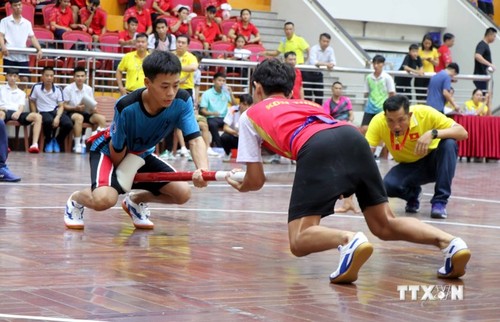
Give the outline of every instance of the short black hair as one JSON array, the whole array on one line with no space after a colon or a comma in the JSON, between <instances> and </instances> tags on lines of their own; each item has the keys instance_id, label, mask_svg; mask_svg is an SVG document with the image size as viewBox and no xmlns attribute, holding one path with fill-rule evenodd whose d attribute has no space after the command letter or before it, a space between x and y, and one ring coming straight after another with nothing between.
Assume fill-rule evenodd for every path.
<instances>
[{"instance_id":1,"label":"short black hair","mask_svg":"<svg viewBox=\"0 0 500 322\"><path fill-rule=\"evenodd\" d=\"M487 36L494 33L495 34L497 33L497 29L492 27L488 27L490 28L487 28L485 32L485 36Z\"/></svg>"},{"instance_id":2,"label":"short black hair","mask_svg":"<svg viewBox=\"0 0 500 322\"><path fill-rule=\"evenodd\" d=\"M251 95L249 94L243 94L239 96L240 105L242 103L243 103L250 106L251 105L253 104L253 99Z\"/></svg>"},{"instance_id":3,"label":"short black hair","mask_svg":"<svg viewBox=\"0 0 500 322\"><path fill-rule=\"evenodd\" d=\"M144 59L142 66L145 75L150 81L154 81L154 80L158 74L166 74L171 75L180 74L182 70L181 62L174 54L167 51L154 51Z\"/></svg>"},{"instance_id":4,"label":"short black hair","mask_svg":"<svg viewBox=\"0 0 500 322\"><path fill-rule=\"evenodd\" d=\"M134 23L138 24L138 19L135 17L131 17L127 19L127 24Z\"/></svg>"},{"instance_id":5,"label":"short black hair","mask_svg":"<svg viewBox=\"0 0 500 322\"><path fill-rule=\"evenodd\" d=\"M11 5L17 3L21 2L23 0L9 0L9 2Z\"/></svg>"},{"instance_id":6,"label":"short black hair","mask_svg":"<svg viewBox=\"0 0 500 322\"><path fill-rule=\"evenodd\" d=\"M450 40L456 37L453 34L449 33L445 33L443 36L443 42L447 42L445 41Z\"/></svg>"},{"instance_id":7,"label":"short black hair","mask_svg":"<svg viewBox=\"0 0 500 322\"><path fill-rule=\"evenodd\" d=\"M177 41L179 38L186 38L188 46L190 43L190 39L189 35L185 34L180 34L182 35L178 35L176 38Z\"/></svg>"},{"instance_id":8,"label":"short black hair","mask_svg":"<svg viewBox=\"0 0 500 322\"><path fill-rule=\"evenodd\" d=\"M138 32L135 38L136 39L142 38L146 38L147 41L148 39L148 35L144 32L140 32L139 34Z\"/></svg>"},{"instance_id":9,"label":"short black hair","mask_svg":"<svg viewBox=\"0 0 500 322\"><path fill-rule=\"evenodd\" d=\"M211 5L206 8L206 12L210 13L215 14L217 10L215 6Z\"/></svg>"},{"instance_id":10,"label":"short black hair","mask_svg":"<svg viewBox=\"0 0 500 322\"><path fill-rule=\"evenodd\" d=\"M214 74L213 78L214 82L217 78L221 77L225 79L227 78L226 74L223 72L218 72Z\"/></svg>"},{"instance_id":11,"label":"short black hair","mask_svg":"<svg viewBox=\"0 0 500 322\"><path fill-rule=\"evenodd\" d=\"M294 28L294 23L289 21L287 21L286 23L285 21L284 27L286 27L288 25L292 25Z\"/></svg>"},{"instance_id":12,"label":"short black hair","mask_svg":"<svg viewBox=\"0 0 500 322\"><path fill-rule=\"evenodd\" d=\"M331 35L328 33L321 33L320 35L320 39L323 37L329 39L327 40L331 40Z\"/></svg>"},{"instance_id":13,"label":"short black hair","mask_svg":"<svg viewBox=\"0 0 500 322\"><path fill-rule=\"evenodd\" d=\"M89 0L89 2L88 0L89 4L97 6L101 5L100 4L100 0Z\"/></svg>"},{"instance_id":14,"label":"short black hair","mask_svg":"<svg viewBox=\"0 0 500 322\"><path fill-rule=\"evenodd\" d=\"M297 56L295 52L293 51L289 51L285 53L284 56L285 59L289 57L290 56Z\"/></svg>"},{"instance_id":15,"label":"short black hair","mask_svg":"<svg viewBox=\"0 0 500 322\"><path fill-rule=\"evenodd\" d=\"M446 68L448 69L452 69L455 70L456 74L459 74L459 65L457 63L453 62L449 63L451 64L448 64Z\"/></svg>"},{"instance_id":16,"label":"short black hair","mask_svg":"<svg viewBox=\"0 0 500 322\"><path fill-rule=\"evenodd\" d=\"M73 75L77 73L78 72L82 72L86 73L86 71L85 67L81 66L76 66L78 67L75 67L73 71Z\"/></svg>"},{"instance_id":17,"label":"short black hair","mask_svg":"<svg viewBox=\"0 0 500 322\"><path fill-rule=\"evenodd\" d=\"M42 73L42 74L46 71L50 71L54 72L54 68L51 66L45 66L44 68L43 66Z\"/></svg>"},{"instance_id":18,"label":"short black hair","mask_svg":"<svg viewBox=\"0 0 500 322\"><path fill-rule=\"evenodd\" d=\"M19 75L19 69L13 68L9 68L5 70L5 71L7 75L11 75L14 74Z\"/></svg>"},{"instance_id":19,"label":"short black hair","mask_svg":"<svg viewBox=\"0 0 500 322\"><path fill-rule=\"evenodd\" d=\"M374 56L372 60L372 63L385 63L385 57L381 55L378 54Z\"/></svg>"},{"instance_id":20,"label":"short black hair","mask_svg":"<svg viewBox=\"0 0 500 322\"><path fill-rule=\"evenodd\" d=\"M247 11L251 16L252 13L250 9L246 8L245 8L241 10L240 13L240 18L244 12Z\"/></svg>"},{"instance_id":21,"label":"short black hair","mask_svg":"<svg viewBox=\"0 0 500 322\"><path fill-rule=\"evenodd\" d=\"M409 47L409 51L414 50L418 50L418 48L419 48L417 44L413 43L415 44L411 44Z\"/></svg>"},{"instance_id":22,"label":"short black hair","mask_svg":"<svg viewBox=\"0 0 500 322\"><path fill-rule=\"evenodd\" d=\"M399 95L396 95L392 96L385 100L383 107L384 112L392 112L397 111L403 108L406 114L410 113L409 112L409 107L410 105L407 96L397 94Z\"/></svg>"},{"instance_id":23,"label":"short black hair","mask_svg":"<svg viewBox=\"0 0 500 322\"><path fill-rule=\"evenodd\" d=\"M260 83L263 88L264 93L268 96L274 93L282 93L288 97L292 91L295 80L295 73L294 68L290 65L282 62L277 59L273 58L271 59L267 59L258 64L251 77L251 83L254 88L256 83Z\"/></svg>"},{"instance_id":24,"label":"short black hair","mask_svg":"<svg viewBox=\"0 0 500 322\"><path fill-rule=\"evenodd\" d=\"M332 85L332 87L338 84L339 85L343 87L343 84L339 81L335 81Z\"/></svg>"}]
</instances>

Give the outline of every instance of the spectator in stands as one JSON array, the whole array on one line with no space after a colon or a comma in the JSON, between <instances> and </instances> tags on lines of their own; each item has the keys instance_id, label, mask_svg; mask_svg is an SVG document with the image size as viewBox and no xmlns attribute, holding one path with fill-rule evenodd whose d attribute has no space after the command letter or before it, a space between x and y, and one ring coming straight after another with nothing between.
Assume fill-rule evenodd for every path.
<instances>
[{"instance_id":1,"label":"spectator in stands","mask_svg":"<svg viewBox=\"0 0 500 322\"><path fill-rule=\"evenodd\" d=\"M45 152L50 153L54 152L58 153L64 145L65 139L72 129L73 125L69 116L64 111L63 93L59 86L54 85L54 71L52 67L44 67L42 73L42 82L33 85L30 96L30 106L31 112L40 113L42 117L42 128L45 138ZM59 134L55 135L59 127Z\"/></svg>"},{"instance_id":2,"label":"spectator in stands","mask_svg":"<svg viewBox=\"0 0 500 322\"><path fill-rule=\"evenodd\" d=\"M494 9L493 0L477 0L477 7L483 12L491 18L489 19L494 19Z\"/></svg>"},{"instance_id":3,"label":"spectator in stands","mask_svg":"<svg viewBox=\"0 0 500 322\"><path fill-rule=\"evenodd\" d=\"M490 95L488 94L484 95L481 89L476 88L472 93L472 98L465 102L464 114L469 115L485 116L489 114L489 110L488 106L490 106Z\"/></svg>"},{"instance_id":4,"label":"spectator in stands","mask_svg":"<svg viewBox=\"0 0 500 322\"><path fill-rule=\"evenodd\" d=\"M366 138L372 149L383 141L398 164L391 169L384 178L384 184L388 197L396 197L406 200L406 213L417 213L420 206L421 186L435 181L434 194L432 201L431 218L440 219L447 219L446 205L451 194L451 185L455 172L458 150L456 141L467 139L468 133L463 127L441 113L436 112L433 108L423 105L417 105L410 108L408 99L402 95L397 95L388 99L384 103L384 112L375 116L370 124L366 134ZM446 68L451 68L452 62Z\"/></svg>"},{"instance_id":5,"label":"spectator in stands","mask_svg":"<svg viewBox=\"0 0 500 322\"><path fill-rule=\"evenodd\" d=\"M116 71L116 79L121 95L125 95L137 89L144 87L144 73L142 67L142 63L145 57L149 56L149 53L147 49L148 35L144 33L139 33L136 37L135 45L137 50L127 53L121 60ZM122 81L124 71L126 74L125 87Z\"/></svg>"},{"instance_id":6,"label":"spectator in stands","mask_svg":"<svg viewBox=\"0 0 500 322\"><path fill-rule=\"evenodd\" d=\"M187 90L191 96L193 96L194 82L194 73L198 68L199 65L196 57L188 51L188 48L190 40L189 36L185 35L181 35L177 37L176 44L176 49L175 54L179 59L182 66L182 70L180 76L180 81L179 88Z\"/></svg>"},{"instance_id":7,"label":"spectator in stands","mask_svg":"<svg viewBox=\"0 0 500 322\"><path fill-rule=\"evenodd\" d=\"M223 12L222 5L224 4L228 4L228 0L208 0L204 2L205 6L205 8L201 8L206 11L207 7L213 6L216 10L214 19L218 25L219 24L220 24L223 19ZM225 17L228 18L230 17Z\"/></svg>"},{"instance_id":8,"label":"spectator in stands","mask_svg":"<svg viewBox=\"0 0 500 322\"><path fill-rule=\"evenodd\" d=\"M228 38L233 41L236 41L237 36L241 35L245 37L246 43L250 44L254 43L256 44L260 44L261 37L258 28L254 24L250 22L251 18L251 13L250 9L244 9L240 10L240 21L234 23L228 33Z\"/></svg>"},{"instance_id":9,"label":"spectator in stands","mask_svg":"<svg viewBox=\"0 0 500 322\"><path fill-rule=\"evenodd\" d=\"M18 88L17 84L19 77L19 71L16 69L7 69L6 74L7 82L8 83L0 87L0 119L6 122L12 120L17 121L22 125L33 125L32 134L32 143L28 150L29 153L39 153L39 149L38 142L40 134L42 122L42 116L35 112L24 112L26 105L26 93L22 90Z\"/></svg>"},{"instance_id":10,"label":"spectator in stands","mask_svg":"<svg viewBox=\"0 0 500 322\"><path fill-rule=\"evenodd\" d=\"M329 114L334 118L338 120L348 121L352 123L354 120L354 113L352 109L352 105L350 100L347 96L343 96L343 86L341 82L335 81L332 86L332 97L326 100L323 106L325 113Z\"/></svg>"},{"instance_id":11,"label":"spectator in stands","mask_svg":"<svg viewBox=\"0 0 500 322\"><path fill-rule=\"evenodd\" d=\"M372 60L374 72L366 76L365 81L365 92L364 96L368 98L364 111L364 115L362 120L360 129L363 134L365 133L372 118L383 110L383 105L388 97L395 95L395 86L392 77L383 70L386 58L380 55L375 55Z\"/></svg>"},{"instance_id":12,"label":"spectator in stands","mask_svg":"<svg viewBox=\"0 0 500 322\"><path fill-rule=\"evenodd\" d=\"M83 31L87 31L87 27L85 25L76 23L73 17L73 13L70 7L70 0L57 0L55 7L51 10L50 17L50 27L53 32L56 39L61 40L64 32L79 29Z\"/></svg>"},{"instance_id":13,"label":"spectator in stands","mask_svg":"<svg viewBox=\"0 0 500 322\"><path fill-rule=\"evenodd\" d=\"M440 72L440 71L445 69L448 65L448 64L452 62L452 56L450 48L454 45L455 40L455 36L453 34L449 33L445 33L443 36L443 44L439 47L438 51L439 55L439 60L438 64L435 68L436 73Z\"/></svg>"},{"instance_id":14,"label":"spectator in stands","mask_svg":"<svg viewBox=\"0 0 500 322\"><path fill-rule=\"evenodd\" d=\"M71 9L73 16L73 21L76 23L78 23L79 15L80 8L85 8L87 4L87 0L71 0ZM82 21L81 21L82 23L84 22Z\"/></svg>"},{"instance_id":15,"label":"spectator in stands","mask_svg":"<svg viewBox=\"0 0 500 322\"><path fill-rule=\"evenodd\" d=\"M90 108L85 105L85 100L94 99L94 91L89 85L85 84L87 77L86 69L82 67L76 67L73 72L74 76L74 82L65 87L63 91L64 103L64 107L73 123L74 145L73 151L76 153L82 153L82 149L85 145L85 138L82 138L83 123L89 123L97 127L97 131L104 130L106 127L106 120L104 116L96 112L95 108Z\"/></svg>"},{"instance_id":16,"label":"spectator in stands","mask_svg":"<svg viewBox=\"0 0 500 322\"><path fill-rule=\"evenodd\" d=\"M227 41L227 37L223 34L218 23L215 20L216 9L213 5L206 8L206 18L204 22L198 24L196 31L196 35L200 41L202 41L205 50L210 50L211 45L213 42L218 40Z\"/></svg>"},{"instance_id":17,"label":"spectator in stands","mask_svg":"<svg viewBox=\"0 0 500 322\"><path fill-rule=\"evenodd\" d=\"M152 26L151 13L149 9L145 8L146 0L135 0L135 6L131 7L125 11L123 19L124 23L124 30L128 30L127 22L130 17L137 17L138 23L137 32L141 33L145 33L149 35L153 31Z\"/></svg>"},{"instance_id":18,"label":"spectator in stands","mask_svg":"<svg viewBox=\"0 0 500 322\"><path fill-rule=\"evenodd\" d=\"M224 132L221 136L221 141L225 154L223 161L229 161L231 157L231 150L239 148L238 147L239 121L241 114L245 112L253 103L253 99L251 95L247 94L242 94L239 98L239 105L235 105L230 108L228 112L224 118L223 132Z\"/></svg>"},{"instance_id":19,"label":"spectator in stands","mask_svg":"<svg viewBox=\"0 0 500 322\"><path fill-rule=\"evenodd\" d=\"M87 31L92 37L92 42L99 42L99 37L106 32L107 15L105 11L100 8L100 0L89 0L87 5L80 9L80 19L81 23L87 27Z\"/></svg>"},{"instance_id":20,"label":"spectator in stands","mask_svg":"<svg viewBox=\"0 0 500 322\"><path fill-rule=\"evenodd\" d=\"M422 61L418 54L418 44L411 44L409 47L409 52L405 57L399 70L402 71L406 71L408 74L412 74L417 76L421 76L424 74ZM413 90L412 81L413 77L395 76L396 91L407 96L410 101L412 98L412 88Z\"/></svg>"},{"instance_id":21,"label":"spectator in stands","mask_svg":"<svg viewBox=\"0 0 500 322\"><path fill-rule=\"evenodd\" d=\"M151 18L153 22L160 16L171 16L170 10L172 9L171 6L171 0L154 0L152 4L152 7Z\"/></svg>"},{"instance_id":22,"label":"spectator in stands","mask_svg":"<svg viewBox=\"0 0 500 322\"><path fill-rule=\"evenodd\" d=\"M429 83L427 99L426 105L431 106L442 113L444 113L444 109L446 102L449 102L455 111L459 111L459 107L454 100L454 99L450 92L451 90L451 83L453 77L459 74L459 68L458 64L451 62L453 63L449 63L445 70L443 70L432 76Z\"/></svg>"},{"instance_id":23,"label":"spectator in stands","mask_svg":"<svg viewBox=\"0 0 500 322\"><path fill-rule=\"evenodd\" d=\"M212 136L212 144L216 147L221 147L222 145L221 139L219 133L219 129L223 127L224 123L223 121L228 111L228 104L236 105L237 103L230 87L226 86L226 76L224 73L218 72L213 77L214 86L203 93L201 100L199 113L207 118L209 129Z\"/></svg>"},{"instance_id":24,"label":"spectator in stands","mask_svg":"<svg viewBox=\"0 0 500 322\"><path fill-rule=\"evenodd\" d=\"M183 35L187 35L192 38L193 34L191 22L191 17L189 7L181 5L177 7L177 17L173 17L170 23L170 27L171 33L177 36Z\"/></svg>"},{"instance_id":25,"label":"spectator in stands","mask_svg":"<svg viewBox=\"0 0 500 322\"><path fill-rule=\"evenodd\" d=\"M119 32L119 42L118 40L119 45L123 47L122 50L123 53L127 53L131 51L135 48L135 40L137 33L138 21L136 17L130 17L127 21L127 27L128 29Z\"/></svg>"},{"instance_id":26,"label":"spectator in stands","mask_svg":"<svg viewBox=\"0 0 500 322\"><path fill-rule=\"evenodd\" d=\"M176 40L175 36L170 33L168 29L167 21L163 18L159 18L154 21L153 27L154 31L148 38L148 49L150 52L154 50L167 51L175 51L176 47Z\"/></svg>"},{"instance_id":27,"label":"spectator in stands","mask_svg":"<svg viewBox=\"0 0 500 322\"><path fill-rule=\"evenodd\" d=\"M18 182L22 179L13 173L8 167L6 163L8 155L8 136L6 127L4 121L0 119L0 182Z\"/></svg>"},{"instance_id":28,"label":"spectator in stands","mask_svg":"<svg viewBox=\"0 0 500 322\"><path fill-rule=\"evenodd\" d=\"M495 41L497 33L497 29L490 27L486 29L483 40L478 43L475 50L474 61L474 75L488 75L488 71L489 69L492 73L496 68L492 61L491 51L489 45ZM488 82L484 81L474 81L475 86L485 92L487 91Z\"/></svg>"},{"instance_id":29,"label":"spectator in stands","mask_svg":"<svg viewBox=\"0 0 500 322\"><path fill-rule=\"evenodd\" d=\"M304 91L303 84L302 75L301 71L297 68L295 67L296 65L296 56L295 52L291 51L284 53L285 62L293 67L295 71L295 79L291 98L296 99L304 99Z\"/></svg>"},{"instance_id":30,"label":"spectator in stands","mask_svg":"<svg viewBox=\"0 0 500 322\"><path fill-rule=\"evenodd\" d=\"M286 52L291 51L295 51L297 58L297 64L300 65L304 64L304 52L309 56L309 45L305 39L295 34L294 25L292 22L286 22L284 25L285 39L281 40L279 46L277 50L269 51L265 51L261 54L274 57Z\"/></svg>"},{"instance_id":31,"label":"spectator in stands","mask_svg":"<svg viewBox=\"0 0 500 322\"><path fill-rule=\"evenodd\" d=\"M336 63L335 53L333 49L330 45L331 37L329 33L322 33L319 38L319 44L314 45L310 50L308 60L308 65L313 65L319 68L323 66L332 71ZM324 87L323 82L324 80L322 71L302 71L303 82L307 83L305 91L305 95L306 99L313 100L318 104L322 105L323 89Z\"/></svg>"},{"instance_id":32,"label":"spectator in stands","mask_svg":"<svg viewBox=\"0 0 500 322\"><path fill-rule=\"evenodd\" d=\"M434 45L434 42L430 34L424 34L421 45L418 52L418 56L421 58L423 66L423 73L434 73L437 65L439 61L439 55L437 50ZM416 77L415 80L415 90L417 94L417 101L422 102L426 100L427 93L427 89L429 82L429 78L421 77Z\"/></svg>"},{"instance_id":33,"label":"spectator in stands","mask_svg":"<svg viewBox=\"0 0 500 322\"><path fill-rule=\"evenodd\" d=\"M21 0L9 0L12 10L12 14L4 18L0 21L0 45L3 56L3 66L17 68L21 74L24 73L29 74L29 57L25 54L9 54L9 48L26 48L28 38L37 51L37 59L42 59L42 49L35 35L30 21L22 17L22 4ZM24 82L28 82L28 77L24 76L20 79Z\"/></svg>"}]
</instances>

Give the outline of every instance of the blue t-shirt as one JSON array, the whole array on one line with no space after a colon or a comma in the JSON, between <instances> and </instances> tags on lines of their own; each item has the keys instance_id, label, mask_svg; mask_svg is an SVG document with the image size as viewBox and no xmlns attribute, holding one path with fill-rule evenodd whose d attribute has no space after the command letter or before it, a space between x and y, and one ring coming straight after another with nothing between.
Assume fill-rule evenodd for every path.
<instances>
[{"instance_id":1,"label":"blue t-shirt","mask_svg":"<svg viewBox=\"0 0 500 322\"><path fill-rule=\"evenodd\" d=\"M428 88L427 99L426 104L433 107L442 113L446 103L446 99L443 94L443 90L445 89L449 91L451 90L451 78L446 70L442 70L431 78L429 82Z\"/></svg>"},{"instance_id":2,"label":"blue t-shirt","mask_svg":"<svg viewBox=\"0 0 500 322\"><path fill-rule=\"evenodd\" d=\"M146 88L141 88L119 99L115 106L115 112L113 121L110 126L110 138L100 137L93 142L91 149L93 151L100 151L107 155L110 155L109 146L107 143L111 140L114 149L119 152L126 148L130 152L137 154L144 157L154 152L156 144L169 134L176 128L181 129L186 140L188 141L200 136L200 130L194 115L194 111L192 98L187 91L180 89L177 94L171 105L167 107L157 115L150 115L145 109L142 99L142 93Z\"/></svg>"}]
</instances>

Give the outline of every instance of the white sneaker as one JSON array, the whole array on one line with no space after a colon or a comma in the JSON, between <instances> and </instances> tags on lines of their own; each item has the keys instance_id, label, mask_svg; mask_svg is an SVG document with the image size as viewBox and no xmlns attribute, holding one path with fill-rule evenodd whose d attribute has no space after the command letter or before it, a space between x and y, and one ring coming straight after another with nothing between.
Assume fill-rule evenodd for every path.
<instances>
[{"instance_id":1,"label":"white sneaker","mask_svg":"<svg viewBox=\"0 0 500 322\"><path fill-rule=\"evenodd\" d=\"M76 144L73 149L73 152L76 153L82 153L82 145L80 144Z\"/></svg>"},{"instance_id":2,"label":"white sneaker","mask_svg":"<svg viewBox=\"0 0 500 322\"><path fill-rule=\"evenodd\" d=\"M338 249L340 252L340 258L339 265L336 271L329 275L331 283L351 283L357 280L358 272L363 264L366 262L373 252L373 248L372 244L368 242L367 237L361 232L357 232L348 244L344 246L339 245Z\"/></svg>"},{"instance_id":3,"label":"white sneaker","mask_svg":"<svg viewBox=\"0 0 500 322\"><path fill-rule=\"evenodd\" d=\"M180 156L183 157L188 157L186 156L190 155L190 151L184 146L182 148L181 146L180 152Z\"/></svg>"},{"instance_id":4,"label":"white sneaker","mask_svg":"<svg viewBox=\"0 0 500 322\"><path fill-rule=\"evenodd\" d=\"M84 229L84 224L83 217L84 207L76 202L72 200L72 194L67 201L65 210L64 221L67 228L72 229Z\"/></svg>"},{"instance_id":5,"label":"white sneaker","mask_svg":"<svg viewBox=\"0 0 500 322\"><path fill-rule=\"evenodd\" d=\"M210 147L207 150L207 155L210 157L220 157L220 154L216 152Z\"/></svg>"},{"instance_id":6,"label":"white sneaker","mask_svg":"<svg viewBox=\"0 0 500 322\"><path fill-rule=\"evenodd\" d=\"M231 162L231 154L225 154L223 157L223 162Z\"/></svg>"},{"instance_id":7,"label":"white sneaker","mask_svg":"<svg viewBox=\"0 0 500 322\"><path fill-rule=\"evenodd\" d=\"M461 238L454 238L446 248L442 250L445 256L444 266L439 269L436 275L440 278L444 278L451 279L460 277L464 275L466 266L471 256L471 253L466 244Z\"/></svg>"},{"instance_id":8,"label":"white sneaker","mask_svg":"<svg viewBox=\"0 0 500 322\"><path fill-rule=\"evenodd\" d=\"M123 199L122 206L123 210L130 216L133 221L135 228L142 229L154 229L154 224L149 220L150 212L146 203L142 203L137 204L131 201L130 197L128 194L124 200Z\"/></svg>"}]
</instances>

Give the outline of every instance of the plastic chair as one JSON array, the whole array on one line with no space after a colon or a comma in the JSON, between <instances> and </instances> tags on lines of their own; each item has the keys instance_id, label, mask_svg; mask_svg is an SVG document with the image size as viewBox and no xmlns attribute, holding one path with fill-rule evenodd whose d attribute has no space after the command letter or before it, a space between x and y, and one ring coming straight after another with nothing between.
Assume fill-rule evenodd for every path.
<instances>
[{"instance_id":1,"label":"plastic chair","mask_svg":"<svg viewBox=\"0 0 500 322\"><path fill-rule=\"evenodd\" d=\"M226 57L233 45L232 43L224 41L215 41L211 46L211 54L212 58L226 58Z\"/></svg>"},{"instance_id":2,"label":"plastic chair","mask_svg":"<svg viewBox=\"0 0 500 322\"><path fill-rule=\"evenodd\" d=\"M113 32L109 32L102 34L99 39L100 41L99 48L102 52L115 53L119 53L121 49L119 45L119 33ZM107 70L111 70L114 69L113 66L113 60L106 60L102 62L102 68Z\"/></svg>"},{"instance_id":3,"label":"plastic chair","mask_svg":"<svg viewBox=\"0 0 500 322\"><path fill-rule=\"evenodd\" d=\"M29 21L30 21L33 26L34 24L35 8L32 4L28 3L23 3L22 8L22 17L23 17ZM8 16L12 14L12 9L11 5L8 1L5 5L6 15Z\"/></svg>"},{"instance_id":4,"label":"plastic chair","mask_svg":"<svg viewBox=\"0 0 500 322\"><path fill-rule=\"evenodd\" d=\"M50 29L50 17L52 9L55 7L55 4L50 4L46 5L42 8L43 24L47 29Z\"/></svg>"},{"instance_id":5,"label":"plastic chair","mask_svg":"<svg viewBox=\"0 0 500 322\"><path fill-rule=\"evenodd\" d=\"M115 104L117 99L111 96L95 96L95 100L97 101L97 106L96 111L100 114L105 116L106 122L109 125L112 121L114 117L115 108Z\"/></svg>"},{"instance_id":6,"label":"plastic chair","mask_svg":"<svg viewBox=\"0 0 500 322\"><path fill-rule=\"evenodd\" d=\"M171 8L175 8L178 5L182 5L187 6L189 7L191 12L193 12L193 8L194 0L172 0L171 3Z\"/></svg>"},{"instance_id":7,"label":"plastic chair","mask_svg":"<svg viewBox=\"0 0 500 322\"><path fill-rule=\"evenodd\" d=\"M247 44L242 48L250 50L252 53L249 58L250 61L255 62L260 62L266 59L267 57L259 54L264 51L265 51L265 49L262 45L258 44Z\"/></svg>"},{"instance_id":8,"label":"plastic chair","mask_svg":"<svg viewBox=\"0 0 500 322\"><path fill-rule=\"evenodd\" d=\"M32 125L21 125L18 121L12 120L9 121L4 124L7 126L14 126L15 128L15 137L14 150L19 150L19 132L21 127L23 127L24 135L24 147L25 151L28 151L29 147L29 129Z\"/></svg>"},{"instance_id":9,"label":"plastic chair","mask_svg":"<svg viewBox=\"0 0 500 322\"><path fill-rule=\"evenodd\" d=\"M193 34L193 35L196 34L197 26L201 23L203 23L206 19L206 17L204 16L196 16L191 19L191 23Z\"/></svg>"},{"instance_id":10,"label":"plastic chair","mask_svg":"<svg viewBox=\"0 0 500 322\"><path fill-rule=\"evenodd\" d=\"M73 46L78 46L78 42L79 43L83 44L87 50L92 49L92 36L86 32L75 30L70 31L62 33L62 40L64 41L63 45L65 50L71 50ZM66 68L73 68L77 66L82 67L87 67L87 61L84 59L76 60L76 62L74 58L68 58L66 61ZM96 60L96 69L99 69L101 66L101 62ZM92 67L92 64L88 65Z\"/></svg>"},{"instance_id":11,"label":"plastic chair","mask_svg":"<svg viewBox=\"0 0 500 322\"><path fill-rule=\"evenodd\" d=\"M223 21L221 24L222 33L227 36L228 35L231 28L236 22L233 20L225 20L227 21Z\"/></svg>"},{"instance_id":12,"label":"plastic chair","mask_svg":"<svg viewBox=\"0 0 500 322\"><path fill-rule=\"evenodd\" d=\"M190 42L188 47L189 51L200 51L204 50L203 44L200 40L192 38L191 37Z\"/></svg>"}]
</instances>

